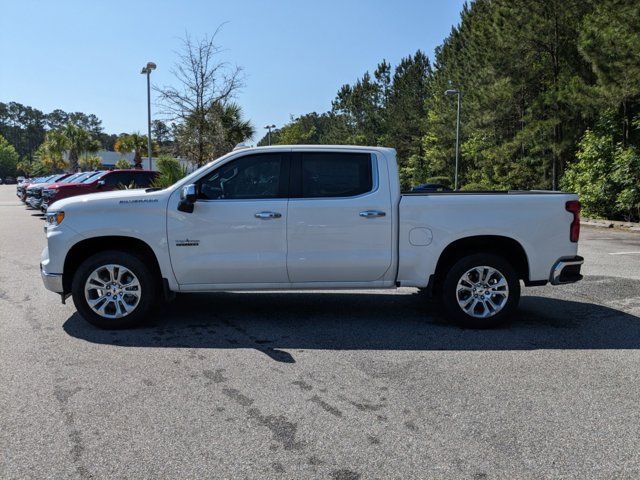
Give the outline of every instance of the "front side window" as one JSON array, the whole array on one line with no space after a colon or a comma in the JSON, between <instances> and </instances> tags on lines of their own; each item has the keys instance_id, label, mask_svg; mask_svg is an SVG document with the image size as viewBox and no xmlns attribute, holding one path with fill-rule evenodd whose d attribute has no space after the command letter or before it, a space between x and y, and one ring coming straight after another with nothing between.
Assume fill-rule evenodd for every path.
<instances>
[{"instance_id":1,"label":"front side window","mask_svg":"<svg viewBox=\"0 0 640 480\"><path fill-rule=\"evenodd\" d=\"M371 155L366 153L311 152L302 154L301 164L302 176L302 198L331 197L347 197L360 195L372 191L373 185Z\"/></svg>"},{"instance_id":2,"label":"front side window","mask_svg":"<svg viewBox=\"0 0 640 480\"><path fill-rule=\"evenodd\" d=\"M220 167L199 182L199 198L208 200L231 199L264 199L285 197L288 178L285 158L282 154L277 153L273 154L263 154L249 155L230 162Z\"/></svg>"}]
</instances>

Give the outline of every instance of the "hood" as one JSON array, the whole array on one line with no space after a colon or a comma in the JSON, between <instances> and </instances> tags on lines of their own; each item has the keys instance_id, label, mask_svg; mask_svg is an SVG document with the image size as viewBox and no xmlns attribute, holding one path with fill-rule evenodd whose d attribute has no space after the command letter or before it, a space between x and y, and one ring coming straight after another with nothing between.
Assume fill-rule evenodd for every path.
<instances>
[{"instance_id":1,"label":"hood","mask_svg":"<svg viewBox=\"0 0 640 480\"><path fill-rule=\"evenodd\" d=\"M35 184L29 184L27 188L27 190L37 189L38 188L42 188L48 185L47 183L37 183Z\"/></svg>"},{"instance_id":2,"label":"hood","mask_svg":"<svg viewBox=\"0 0 640 480\"><path fill-rule=\"evenodd\" d=\"M73 183L57 183L48 184L46 187L48 189L56 189L64 186L65 185L73 185Z\"/></svg>"},{"instance_id":3,"label":"hood","mask_svg":"<svg viewBox=\"0 0 640 480\"><path fill-rule=\"evenodd\" d=\"M83 183L81 182L73 182L67 183L57 182L55 183L49 184L48 183L47 188L56 188L56 189L60 188L75 187L83 185ZM87 185L89 184L84 184Z\"/></svg>"},{"instance_id":4,"label":"hood","mask_svg":"<svg viewBox=\"0 0 640 480\"><path fill-rule=\"evenodd\" d=\"M101 209L115 207L119 207L125 205L140 205L157 203L167 190L148 192L144 189L136 189L134 190L119 190L81 195L60 200L56 202L49 207L51 211L55 210L84 209Z\"/></svg>"}]
</instances>

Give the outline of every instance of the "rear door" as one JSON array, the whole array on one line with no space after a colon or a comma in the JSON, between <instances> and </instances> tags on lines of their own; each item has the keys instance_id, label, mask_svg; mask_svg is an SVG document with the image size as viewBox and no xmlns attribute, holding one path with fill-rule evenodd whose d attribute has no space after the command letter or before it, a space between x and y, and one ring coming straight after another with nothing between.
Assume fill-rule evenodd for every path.
<instances>
[{"instance_id":1,"label":"rear door","mask_svg":"<svg viewBox=\"0 0 640 480\"><path fill-rule=\"evenodd\" d=\"M392 225L390 190L379 186L378 162L374 154L357 152L305 152L294 154L292 166L292 193L289 203L287 237L288 243L287 266L289 277L292 283L318 282L371 282L382 279L392 263Z\"/></svg>"}]
</instances>

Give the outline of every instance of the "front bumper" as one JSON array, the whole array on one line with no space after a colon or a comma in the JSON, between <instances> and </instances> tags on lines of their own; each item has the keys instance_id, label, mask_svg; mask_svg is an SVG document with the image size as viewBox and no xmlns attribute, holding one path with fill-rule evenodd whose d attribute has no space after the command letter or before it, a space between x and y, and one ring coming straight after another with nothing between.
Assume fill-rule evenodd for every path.
<instances>
[{"instance_id":1,"label":"front bumper","mask_svg":"<svg viewBox=\"0 0 640 480\"><path fill-rule=\"evenodd\" d=\"M583 277L581 274L581 267L584 262L583 257L577 256L572 257L564 257L559 259L554 265L551 271L549 280L552 285L558 285L579 282Z\"/></svg>"},{"instance_id":2,"label":"front bumper","mask_svg":"<svg viewBox=\"0 0 640 480\"><path fill-rule=\"evenodd\" d=\"M56 271L61 271L62 269L58 270L56 266L52 264L49 255L49 250L48 246L43 249L41 256L40 266L41 278L46 289L56 293L62 294L64 290L63 283L63 275L60 273L52 273L51 270Z\"/></svg>"},{"instance_id":3,"label":"front bumper","mask_svg":"<svg viewBox=\"0 0 640 480\"><path fill-rule=\"evenodd\" d=\"M57 274L47 273L44 268L43 264L41 262L40 267L42 280L44 285L46 289L56 293L63 294L63 274Z\"/></svg>"},{"instance_id":4,"label":"front bumper","mask_svg":"<svg viewBox=\"0 0 640 480\"><path fill-rule=\"evenodd\" d=\"M34 197L30 197L27 202L30 207L34 209L40 209L41 199Z\"/></svg>"}]
</instances>

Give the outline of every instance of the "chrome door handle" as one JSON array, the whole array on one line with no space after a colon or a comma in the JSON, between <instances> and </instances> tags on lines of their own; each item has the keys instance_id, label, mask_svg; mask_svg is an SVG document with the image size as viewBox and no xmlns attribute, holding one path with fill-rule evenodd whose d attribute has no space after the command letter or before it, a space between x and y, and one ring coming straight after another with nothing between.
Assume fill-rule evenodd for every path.
<instances>
[{"instance_id":1,"label":"chrome door handle","mask_svg":"<svg viewBox=\"0 0 640 480\"><path fill-rule=\"evenodd\" d=\"M366 218L383 217L387 214L383 211L375 210L366 210L368 211L363 211L359 213L359 216Z\"/></svg>"},{"instance_id":2,"label":"chrome door handle","mask_svg":"<svg viewBox=\"0 0 640 480\"><path fill-rule=\"evenodd\" d=\"M259 212L255 214L255 217L261 219L268 219L281 218L282 215L280 213L276 212L266 211L262 211L264 212Z\"/></svg>"}]
</instances>

